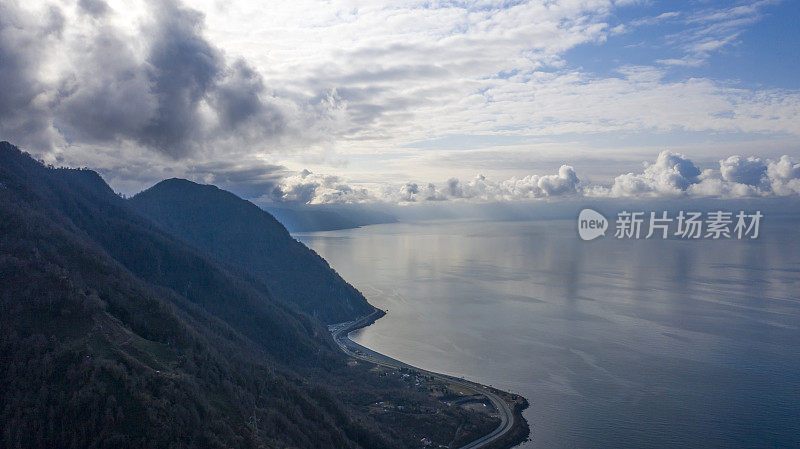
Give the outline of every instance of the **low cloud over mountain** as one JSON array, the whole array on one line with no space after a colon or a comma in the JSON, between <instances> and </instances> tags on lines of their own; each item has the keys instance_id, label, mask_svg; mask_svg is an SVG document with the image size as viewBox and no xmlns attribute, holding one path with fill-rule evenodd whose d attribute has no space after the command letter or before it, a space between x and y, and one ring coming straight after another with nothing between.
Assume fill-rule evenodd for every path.
<instances>
[{"instance_id":1,"label":"low cloud over mountain","mask_svg":"<svg viewBox=\"0 0 800 449\"><path fill-rule=\"evenodd\" d=\"M304 170L298 174L284 178L267 199L273 199L280 202L315 204L332 203L353 203L369 201L374 199L365 188L352 187L338 177L331 175L321 175L313 173L308 170Z\"/></svg>"}]
</instances>

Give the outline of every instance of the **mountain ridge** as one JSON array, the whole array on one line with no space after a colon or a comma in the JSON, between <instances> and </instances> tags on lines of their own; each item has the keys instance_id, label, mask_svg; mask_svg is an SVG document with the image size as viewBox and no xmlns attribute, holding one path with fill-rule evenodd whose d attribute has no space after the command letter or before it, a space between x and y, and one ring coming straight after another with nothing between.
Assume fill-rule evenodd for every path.
<instances>
[{"instance_id":1,"label":"mountain ridge","mask_svg":"<svg viewBox=\"0 0 800 449\"><path fill-rule=\"evenodd\" d=\"M162 241L165 252L174 251L192 260L192 252L160 234L148 234L145 223L126 213L125 203L113 199L96 174L82 170L46 169L7 143L0 143L0 295L0 403L3 447L175 447L255 447L285 445L312 448L324 443L337 447L357 447L344 430L331 425L338 406L318 403L286 367L288 353L279 349L286 343L252 340L232 316L215 317L201 302L192 301L169 288L168 283L149 283L136 275L137 268L121 265L105 247L97 229L109 224L115 230L127 219L144 243ZM312 359L325 346L323 341L300 335L302 326L275 327L276 335L292 334L290 348L309 346ZM256 413L268 422L282 423L283 430L260 436L246 427L248 413ZM303 403L317 415L303 417L294 410ZM93 208L94 194L112 201ZM268 308L282 318L271 322L293 322L292 317ZM335 363L339 356L328 350L323 357ZM289 403L279 397L297 397Z\"/></svg>"},{"instance_id":2,"label":"mountain ridge","mask_svg":"<svg viewBox=\"0 0 800 449\"><path fill-rule=\"evenodd\" d=\"M327 324L346 321L371 313L374 309L358 290L344 280L315 252L293 238L282 224L266 211L251 203L215 186L204 185L178 178L172 178L160 182L128 199L133 208L168 232L181 238L193 245L204 248L225 263L247 271L268 285L274 294Z\"/></svg>"},{"instance_id":3,"label":"mountain ridge","mask_svg":"<svg viewBox=\"0 0 800 449\"><path fill-rule=\"evenodd\" d=\"M377 372L368 364L352 363L336 346L323 323L272 293L263 280L170 233L132 208L93 171L46 167L7 142L0 142L0 361L0 448L298 448L394 449L420 447L420 435L429 435L436 441L471 440L493 424L491 418L448 405L405 381L401 375ZM373 404L383 401L399 404L395 410L375 414ZM408 410L436 410L432 414L406 413L400 406Z\"/></svg>"}]
</instances>

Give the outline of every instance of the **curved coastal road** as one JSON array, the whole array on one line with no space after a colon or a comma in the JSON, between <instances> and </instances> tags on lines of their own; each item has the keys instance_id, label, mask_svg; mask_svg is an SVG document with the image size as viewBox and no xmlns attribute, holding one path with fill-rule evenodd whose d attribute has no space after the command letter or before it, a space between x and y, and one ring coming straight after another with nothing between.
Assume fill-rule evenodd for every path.
<instances>
[{"instance_id":1,"label":"curved coastal road","mask_svg":"<svg viewBox=\"0 0 800 449\"><path fill-rule=\"evenodd\" d=\"M411 369L432 377L458 385L488 398L500 415L501 422L499 426L490 433L461 447L460 449L474 449L484 447L495 441L504 435L513 427L514 421L513 411L503 399L484 386L451 376L433 372L418 368L384 355L371 350L352 341L349 337L349 333L364 326L378 318L380 311L376 311L371 314L358 320L329 326L333 338L341 350L351 357L375 364L396 369L402 368Z\"/></svg>"}]
</instances>

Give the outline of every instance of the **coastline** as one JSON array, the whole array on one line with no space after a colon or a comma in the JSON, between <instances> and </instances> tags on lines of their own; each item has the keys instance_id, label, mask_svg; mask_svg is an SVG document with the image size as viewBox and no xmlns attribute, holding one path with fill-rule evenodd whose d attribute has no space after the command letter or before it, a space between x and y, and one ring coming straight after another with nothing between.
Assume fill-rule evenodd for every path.
<instances>
[{"instance_id":1,"label":"coastline","mask_svg":"<svg viewBox=\"0 0 800 449\"><path fill-rule=\"evenodd\" d=\"M468 380L419 368L379 353L352 341L349 337L350 333L370 325L387 314L385 311L376 308L370 315L364 316L351 321L329 325L328 329L338 347L349 356L370 363L393 369L405 370L412 370L458 386L471 391L475 394L484 396L493 404L501 421L498 427L488 434L460 447L459 449L509 449L527 440L530 435L530 428L522 413L529 405L526 398Z\"/></svg>"}]
</instances>

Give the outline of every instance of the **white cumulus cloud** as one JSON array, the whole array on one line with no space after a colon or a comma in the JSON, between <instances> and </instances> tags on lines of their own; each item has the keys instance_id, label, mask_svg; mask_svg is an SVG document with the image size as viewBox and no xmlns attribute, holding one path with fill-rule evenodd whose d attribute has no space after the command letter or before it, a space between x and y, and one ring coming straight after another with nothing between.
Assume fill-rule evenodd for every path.
<instances>
[{"instance_id":1,"label":"white cumulus cloud","mask_svg":"<svg viewBox=\"0 0 800 449\"><path fill-rule=\"evenodd\" d=\"M681 195L691 185L699 182L699 177L702 173L691 160L679 153L673 153L669 151L662 151L658 156L654 164L644 163L644 171L638 174L632 173L623 174L616 177L611 187L595 187L590 190L591 195L598 196L625 197L630 196L674 196Z\"/></svg>"},{"instance_id":2,"label":"white cumulus cloud","mask_svg":"<svg viewBox=\"0 0 800 449\"><path fill-rule=\"evenodd\" d=\"M668 151L661 151L654 162L644 162L642 171L638 173L631 172L616 176L610 185L589 184L582 181L572 166L563 164L554 175L530 175L495 181L481 174L466 182L453 177L442 184L409 182L393 187L385 186L378 191L363 187L357 187L336 176L314 174L307 170L283 179L275 191L274 200L308 204L377 202L408 203L442 201L502 202L538 199L554 199L585 196L595 198L647 198L708 197L731 198L790 196L800 195L800 164L785 155L776 160L763 160L757 157L730 156L719 161L718 166L702 170L685 155Z\"/></svg>"},{"instance_id":3,"label":"white cumulus cloud","mask_svg":"<svg viewBox=\"0 0 800 449\"><path fill-rule=\"evenodd\" d=\"M766 160L754 156L746 157L736 155L720 160L718 168L709 168L701 171L689 158L681 154L662 150L654 164L646 163L643 172L618 175L610 186L593 186L587 189L588 196L605 197L677 197L682 196L736 198L749 197L794 195L800 193L800 164L795 164L787 154L776 161Z\"/></svg>"},{"instance_id":4,"label":"white cumulus cloud","mask_svg":"<svg viewBox=\"0 0 800 449\"><path fill-rule=\"evenodd\" d=\"M773 192L778 195L785 195L800 194L800 163L795 163L787 155L783 155L778 161L770 162L767 167L767 171L771 187Z\"/></svg>"},{"instance_id":5,"label":"white cumulus cloud","mask_svg":"<svg viewBox=\"0 0 800 449\"><path fill-rule=\"evenodd\" d=\"M758 186L763 184L767 179L766 173L767 167L760 158L752 157L744 158L737 155L720 161L720 171L722 178L726 181L738 183L753 186Z\"/></svg>"},{"instance_id":6,"label":"white cumulus cloud","mask_svg":"<svg viewBox=\"0 0 800 449\"><path fill-rule=\"evenodd\" d=\"M284 178L273 192L274 199L284 202L310 204L343 203L356 203L368 201L375 199L365 188L352 187L336 176L315 174L307 170L304 170L298 174Z\"/></svg>"}]
</instances>

